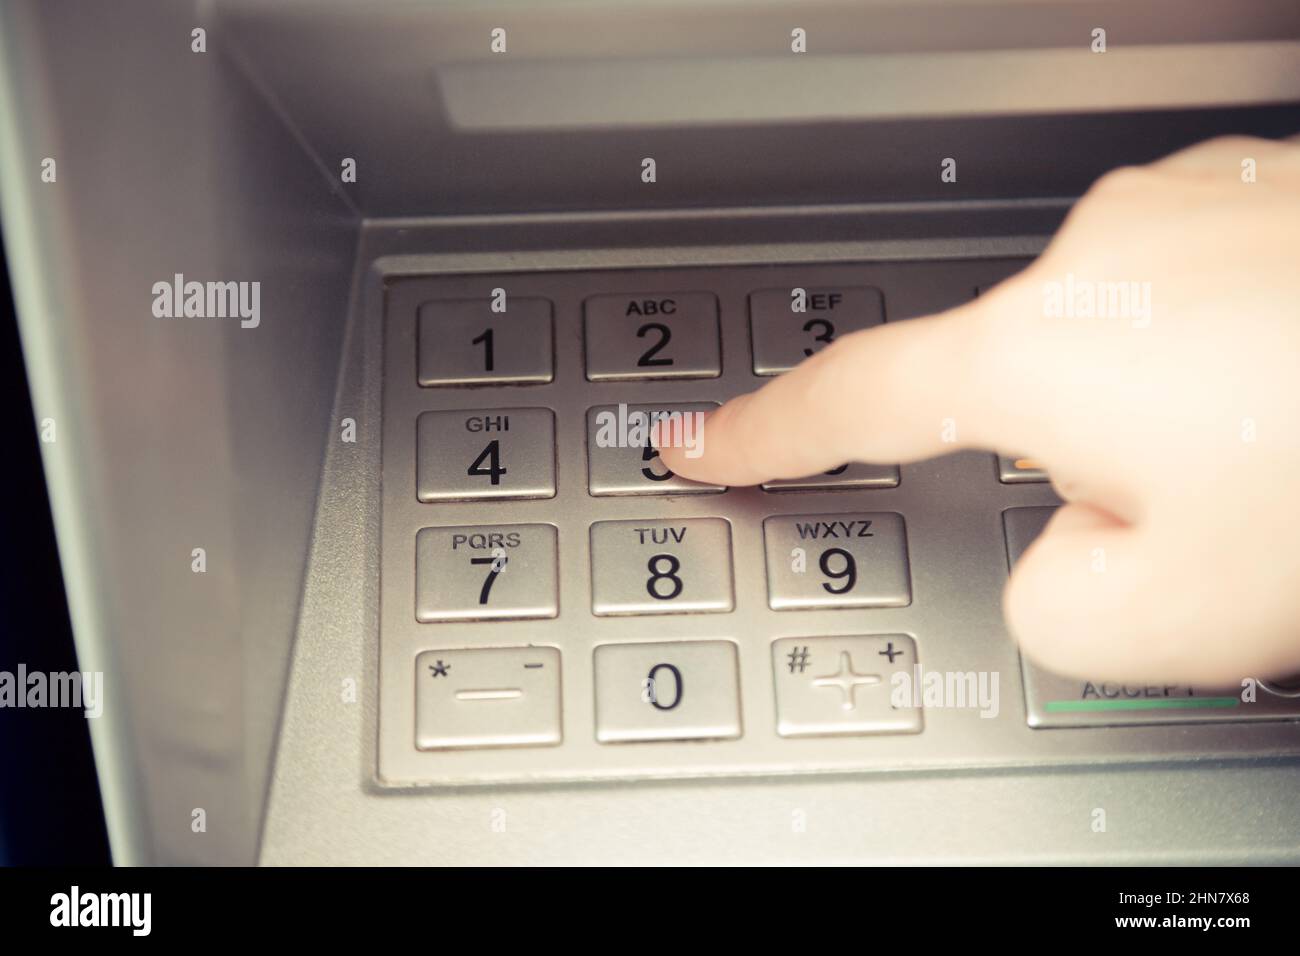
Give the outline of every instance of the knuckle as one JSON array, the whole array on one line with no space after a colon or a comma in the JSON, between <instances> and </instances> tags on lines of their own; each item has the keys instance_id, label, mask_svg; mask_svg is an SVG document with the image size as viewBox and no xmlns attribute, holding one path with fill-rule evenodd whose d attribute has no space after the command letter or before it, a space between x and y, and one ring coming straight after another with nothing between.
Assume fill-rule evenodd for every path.
<instances>
[{"instance_id":1,"label":"knuckle","mask_svg":"<svg viewBox=\"0 0 1300 956\"><path fill-rule=\"evenodd\" d=\"M1268 146L1271 141L1255 137L1239 134L1224 134L1194 145L1173 155L1195 155L1223 153L1228 154L1234 154L1242 150L1255 149Z\"/></svg>"},{"instance_id":2,"label":"knuckle","mask_svg":"<svg viewBox=\"0 0 1300 956\"><path fill-rule=\"evenodd\" d=\"M1122 166L1113 169L1099 177L1085 194L1082 202L1096 199L1130 195L1135 192L1143 192L1149 190L1161 177L1149 166Z\"/></svg>"}]
</instances>

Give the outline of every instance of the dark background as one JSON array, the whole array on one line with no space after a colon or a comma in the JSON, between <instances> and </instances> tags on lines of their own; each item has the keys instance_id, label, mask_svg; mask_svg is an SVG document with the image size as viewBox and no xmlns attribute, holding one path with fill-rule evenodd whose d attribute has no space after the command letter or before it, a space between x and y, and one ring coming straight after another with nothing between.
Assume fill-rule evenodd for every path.
<instances>
[{"instance_id":1,"label":"dark background","mask_svg":"<svg viewBox=\"0 0 1300 956\"><path fill-rule=\"evenodd\" d=\"M78 668L39 449L39 438L24 369L8 272L0 258L0 404L6 424L0 468L3 493L0 526L0 670L15 673L20 661L31 671L72 671ZM100 796L92 757L88 722L79 709L59 708L20 709L0 708L0 865L109 864L110 858Z\"/></svg>"}]
</instances>

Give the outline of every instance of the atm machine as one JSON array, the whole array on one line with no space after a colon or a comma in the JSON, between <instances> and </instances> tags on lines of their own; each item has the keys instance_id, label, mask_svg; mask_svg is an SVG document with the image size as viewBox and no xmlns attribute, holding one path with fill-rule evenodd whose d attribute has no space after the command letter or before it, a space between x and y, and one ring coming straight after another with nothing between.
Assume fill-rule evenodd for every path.
<instances>
[{"instance_id":1,"label":"atm machine","mask_svg":"<svg viewBox=\"0 0 1300 956\"><path fill-rule=\"evenodd\" d=\"M1300 688L1270 684L1256 708L1211 705L1202 689L1130 687L1061 678L1022 660L999 612L1007 571L1059 501L1035 463L969 451L915 464L850 463L827 474L746 489L698 485L668 473L643 437L604 443L640 410L701 411L777 376L843 332L945 310L1016 272L1041 251L1073 202L1098 175L1225 132L1278 138L1300 130L1300 13L1293 3L1081 2L559 2L14 0L0 9L0 200L36 421L58 424L42 450L81 669L104 674L104 711L90 726L114 860L121 864L1271 863L1300 861ZM934 674L968 698L961 707L889 702L884 687ZM806 290L810 311L791 322L789 290ZM802 546L808 573L791 574L786 555Z\"/></svg>"}]
</instances>

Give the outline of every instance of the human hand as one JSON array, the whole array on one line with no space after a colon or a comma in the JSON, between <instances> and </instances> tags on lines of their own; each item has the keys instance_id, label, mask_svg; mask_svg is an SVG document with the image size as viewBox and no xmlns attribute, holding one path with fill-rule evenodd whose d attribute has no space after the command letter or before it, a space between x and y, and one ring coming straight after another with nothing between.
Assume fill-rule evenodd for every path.
<instances>
[{"instance_id":1,"label":"human hand","mask_svg":"<svg viewBox=\"0 0 1300 956\"><path fill-rule=\"evenodd\" d=\"M706 419L703 455L688 459L679 448L661 448L664 464L685 477L735 486L814 474L848 461L906 463L964 448L988 449L1041 461L1065 504L1016 565L1003 598L1008 627L1030 657L1056 672L1102 679L1213 685L1300 672L1300 143L1228 137L1201 144L1144 167L1121 168L1105 176L1080 200L1040 259L977 299L937 316L892 323L846 336L757 391L731 401ZM1054 294L1090 288L1106 298L1107 283L1123 283L1150 307L1108 317L1080 317ZM1242 181L1244 159L1257 162L1257 182Z\"/></svg>"}]
</instances>

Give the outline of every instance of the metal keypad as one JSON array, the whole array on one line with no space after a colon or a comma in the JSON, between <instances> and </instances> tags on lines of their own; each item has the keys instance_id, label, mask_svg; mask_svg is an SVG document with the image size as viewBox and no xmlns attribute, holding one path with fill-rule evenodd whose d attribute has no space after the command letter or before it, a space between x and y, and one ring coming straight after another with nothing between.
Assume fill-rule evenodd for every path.
<instances>
[{"instance_id":1,"label":"metal keypad","mask_svg":"<svg viewBox=\"0 0 1300 956\"><path fill-rule=\"evenodd\" d=\"M417 498L423 502L488 498L541 498L555 495L555 467L554 412L540 408L504 408L468 411L426 412L418 417L416 445L417 457Z\"/></svg>"},{"instance_id":2,"label":"metal keypad","mask_svg":"<svg viewBox=\"0 0 1300 956\"><path fill-rule=\"evenodd\" d=\"M721 372L717 297L710 292L673 292L669 293L641 293L593 296L584 303L587 378L592 381L675 378L702 378L718 376Z\"/></svg>"},{"instance_id":3,"label":"metal keypad","mask_svg":"<svg viewBox=\"0 0 1300 956\"><path fill-rule=\"evenodd\" d=\"M788 515L767 517L763 523L766 551L769 606L776 610L828 607L901 607L912 602L905 527L902 516L895 513L861 513L849 514Z\"/></svg>"},{"instance_id":4,"label":"metal keypad","mask_svg":"<svg viewBox=\"0 0 1300 956\"><path fill-rule=\"evenodd\" d=\"M598 646L594 653L596 736L601 743L674 740L739 738L741 732L737 646L731 641L683 641L655 643L610 644Z\"/></svg>"},{"instance_id":5,"label":"metal keypad","mask_svg":"<svg viewBox=\"0 0 1300 956\"><path fill-rule=\"evenodd\" d=\"M548 300L536 298L482 299L426 302L418 310L418 381L421 386L467 385L550 382L553 376L552 304Z\"/></svg>"},{"instance_id":6,"label":"metal keypad","mask_svg":"<svg viewBox=\"0 0 1300 956\"><path fill-rule=\"evenodd\" d=\"M424 528L416 536L416 620L427 623L444 621L555 617L558 612L557 585L557 530L549 524L521 524Z\"/></svg>"},{"instance_id":7,"label":"metal keypad","mask_svg":"<svg viewBox=\"0 0 1300 956\"><path fill-rule=\"evenodd\" d=\"M731 565L731 539L729 523L716 517L675 520L601 521L590 526L592 588L592 612L597 615L617 615L731 611L734 606Z\"/></svg>"},{"instance_id":8,"label":"metal keypad","mask_svg":"<svg viewBox=\"0 0 1300 956\"><path fill-rule=\"evenodd\" d=\"M637 442L593 442L592 412L617 409L704 410L762 384L753 371L782 367L824 344L810 319L832 315L833 339L849 329L845 302L812 299L800 323L781 322L790 350L770 361L762 321L750 322L754 295L777 288L787 309L790 290L868 290L868 317L925 315L958 304L1022 263L987 259L625 270L486 274L478 264L461 275L417 276L380 269L377 298L387 304L383 328L377 779L382 787L460 786L827 771L944 770L948 767L1280 752L1295 736L1283 704L1261 683L1258 704L1234 706L1235 714L1261 718L1244 727L1216 703L1195 705L1213 721L1197 727L1113 726L1117 714L1183 714L1160 702L1087 714L1092 697L1157 700L1166 690L1099 685L1054 689L1028 667L1021 696L1019 655L1002 624L1000 598L1005 572L1002 514L1012 532L1018 510L1057 503L1048 482L1003 483L992 452L965 452L904 466L851 464L827 474L727 489L652 478L663 466ZM894 697L895 681L932 675L951 680L1002 676L1000 709ZM467 303L492 326L464 326L459 355L444 372L420 355L434 303ZM602 358L603 336L586 337L602 296L628 302L674 299L678 305L611 316L600 328L622 334L623 357ZM532 372L511 355L503 330L522 326L533 301L552 304L540 315ZM668 328L669 340L653 357L674 358L674 366L636 364L660 339L652 321ZM1032 732L1024 725L1049 722L1073 722L1071 733ZM506 292L505 326L486 307L498 289ZM706 293L709 305L682 310L682 289ZM701 315L709 335L696 347L687 315ZM489 327L495 379L482 381L486 360Z\"/></svg>"},{"instance_id":9,"label":"metal keypad","mask_svg":"<svg viewBox=\"0 0 1300 956\"><path fill-rule=\"evenodd\" d=\"M692 481L677 476L666 468L648 438L648 424L652 416L675 415L665 422L665 429L681 436L680 443L690 450L698 440L700 416L719 406L715 403L682 403L671 405L636 405L600 406L589 409L587 415L588 486L591 495L694 494L725 491L723 486Z\"/></svg>"},{"instance_id":10,"label":"metal keypad","mask_svg":"<svg viewBox=\"0 0 1300 956\"><path fill-rule=\"evenodd\" d=\"M878 289L862 287L813 288L795 287L768 289L754 292L749 296L753 371L759 375L776 375L788 370L843 335L885 322L883 300Z\"/></svg>"}]
</instances>

